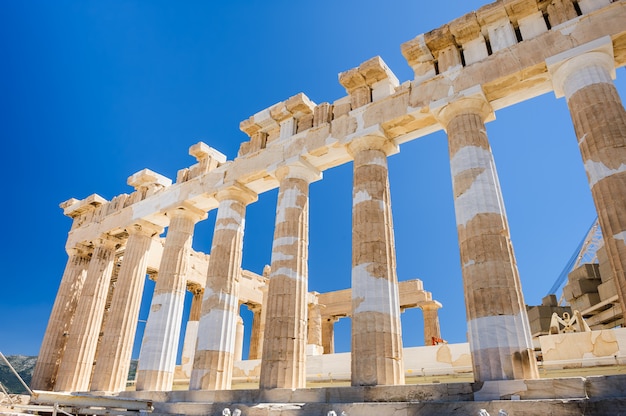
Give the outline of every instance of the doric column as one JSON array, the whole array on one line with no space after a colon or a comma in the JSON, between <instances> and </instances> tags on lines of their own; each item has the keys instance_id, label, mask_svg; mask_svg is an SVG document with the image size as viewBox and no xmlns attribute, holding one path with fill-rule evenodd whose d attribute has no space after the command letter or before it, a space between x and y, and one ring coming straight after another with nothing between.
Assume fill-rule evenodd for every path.
<instances>
[{"instance_id":1,"label":"doric column","mask_svg":"<svg viewBox=\"0 0 626 416\"><path fill-rule=\"evenodd\" d=\"M338 321L338 317L327 317L322 320L322 338L323 354L335 354L334 341L334 324Z\"/></svg>"},{"instance_id":2,"label":"doric column","mask_svg":"<svg viewBox=\"0 0 626 416\"><path fill-rule=\"evenodd\" d=\"M207 274L207 279L199 324L197 344L190 384L190 390L222 390L231 388L237 318L239 314L239 290L246 205L256 201L257 195L241 185L233 185L218 192L217 197L219 204L213 237Z\"/></svg>"},{"instance_id":3,"label":"doric column","mask_svg":"<svg viewBox=\"0 0 626 416\"><path fill-rule=\"evenodd\" d=\"M249 360L260 359L261 357L261 351L259 347L262 338L261 327L261 312L262 306L256 304L254 305L248 305L249 310L253 312L253 316L251 332L250 344L248 358Z\"/></svg>"},{"instance_id":4,"label":"doric column","mask_svg":"<svg viewBox=\"0 0 626 416\"><path fill-rule=\"evenodd\" d=\"M242 361L243 351L244 326L244 322L241 316L237 316L236 323L236 331L234 351L234 361Z\"/></svg>"},{"instance_id":5,"label":"doric column","mask_svg":"<svg viewBox=\"0 0 626 416\"><path fill-rule=\"evenodd\" d=\"M276 175L280 183L276 213L276 217L267 303L267 318L271 324L265 327L260 378L260 389L279 388L304 388L306 384L306 356L305 352L307 320L308 262L308 239L309 183L321 178L321 172L302 161L278 168Z\"/></svg>"},{"instance_id":6,"label":"doric column","mask_svg":"<svg viewBox=\"0 0 626 416\"><path fill-rule=\"evenodd\" d=\"M448 134L456 218L462 268L468 324L468 334L473 364L475 381L481 381L537 378L538 374L527 316L517 268L510 238L509 229L496 170L484 124L487 118L493 115L491 108L478 88L461 93L453 102L445 103L435 111Z\"/></svg>"},{"instance_id":7,"label":"doric column","mask_svg":"<svg viewBox=\"0 0 626 416\"><path fill-rule=\"evenodd\" d=\"M139 358L136 381L136 390L162 391L171 390L172 386L179 340L186 288L186 281L194 227L196 222L207 217L206 213L191 207L181 207L167 212L170 220L160 265L158 277L154 291L150 311L146 325Z\"/></svg>"},{"instance_id":8,"label":"doric column","mask_svg":"<svg viewBox=\"0 0 626 416\"><path fill-rule=\"evenodd\" d=\"M306 355L323 355L322 330L322 319L321 310L324 306L318 303L318 297L319 293L312 291L311 296L312 300L308 304L307 346L306 351Z\"/></svg>"},{"instance_id":9,"label":"doric column","mask_svg":"<svg viewBox=\"0 0 626 416\"><path fill-rule=\"evenodd\" d=\"M66 348L60 365L56 382L54 387L54 391L88 391L102 321L115 257L116 248L120 246L120 241L110 236L104 236L94 241L94 249L85 280L78 302L74 318L70 327Z\"/></svg>"},{"instance_id":10,"label":"doric column","mask_svg":"<svg viewBox=\"0 0 626 416\"><path fill-rule=\"evenodd\" d=\"M182 371L186 378L190 378L192 371L196 348L196 343L198 334L199 322L201 313L202 301L204 293L204 288L197 287L191 290L193 294L190 311L186 327L183 343L183 347L181 361L181 365Z\"/></svg>"},{"instance_id":11,"label":"doric column","mask_svg":"<svg viewBox=\"0 0 626 416\"><path fill-rule=\"evenodd\" d=\"M31 384L32 390L40 390L51 391L54 386L60 362L62 358L71 324L87 272L90 259L84 251L75 248L68 250L69 257L61 281L44 336L33 374Z\"/></svg>"},{"instance_id":12,"label":"doric column","mask_svg":"<svg viewBox=\"0 0 626 416\"><path fill-rule=\"evenodd\" d=\"M394 144L379 136L366 136L352 140L349 149L354 158L352 240L352 385L393 385L404 384L400 312L393 228L387 164L387 155L397 149Z\"/></svg>"},{"instance_id":13,"label":"doric column","mask_svg":"<svg viewBox=\"0 0 626 416\"><path fill-rule=\"evenodd\" d=\"M424 322L424 344L428 346L433 344L433 338L437 339L441 339L441 335L439 322L438 315L438 309L442 306L437 302L432 302L434 303L420 305L422 311Z\"/></svg>"},{"instance_id":14,"label":"doric column","mask_svg":"<svg viewBox=\"0 0 626 416\"><path fill-rule=\"evenodd\" d=\"M557 96L565 96L570 112L599 220L610 264L614 273L617 290L622 307L622 311L626 309L626 112L612 80L615 75L615 67L611 38L603 38L549 59L548 64Z\"/></svg>"},{"instance_id":15,"label":"doric column","mask_svg":"<svg viewBox=\"0 0 626 416\"><path fill-rule=\"evenodd\" d=\"M125 390L135 336L146 275L148 255L153 236L161 234L162 228L149 223L141 222L126 228L129 236L123 256L116 285L111 302L111 307L104 330L102 341L96 357L96 363L90 389L96 391L116 392Z\"/></svg>"}]
</instances>

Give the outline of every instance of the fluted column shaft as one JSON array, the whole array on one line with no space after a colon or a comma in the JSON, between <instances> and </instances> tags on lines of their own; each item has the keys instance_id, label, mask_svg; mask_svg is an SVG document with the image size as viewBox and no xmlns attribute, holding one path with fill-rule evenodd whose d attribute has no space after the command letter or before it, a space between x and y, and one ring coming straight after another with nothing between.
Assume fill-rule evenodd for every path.
<instances>
[{"instance_id":1,"label":"fluted column shaft","mask_svg":"<svg viewBox=\"0 0 626 416\"><path fill-rule=\"evenodd\" d=\"M612 50L587 52L572 59L558 69L553 79L565 95L578 140L578 144L583 160L610 264L614 273L617 291L622 306L622 310L626 310L626 118L626 112L612 80L614 69L614 60Z\"/></svg>"},{"instance_id":2,"label":"fluted column shaft","mask_svg":"<svg viewBox=\"0 0 626 416\"><path fill-rule=\"evenodd\" d=\"M432 345L434 339L432 338L441 339L440 324L439 326L438 312L439 306L432 305L425 305L421 306L424 322L424 344L427 346Z\"/></svg>"},{"instance_id":3,"label":"fluted column shaft","mask_svg":"<svg viewBox=\"0 0 626 416\"><path fill-rule=\"evenodd\" d=\"M96 358L96 363L90 387L91 391L98 391L117 392L125 390L135 336L146 275L148 255L153 236L158 234L163 230L155 226L135 224L127 229L129 237L123 257L118 277L102 339Z\"/></svg>"},{"instance_id":4,"label":"fluted column shaft","mask_svg":"<svg viewBox=\"0 0 626 416\"><path fill-rule=\"evenodd\" d=\"M262 338L261 327L261 310L262 306L258 305L253 305L248 308L253 312L253 316L251 332L250 344L248 358L250 360L256 359L260 359L261 357L260 343Z\"/></svg>"},{"instance_id":5,"label":"fluted column shaft","mask_svg":"<svg viewBox=\"0 0 626 416\"><path fill-rule=\"evenodd\" d=\"M201 311L204 289L196 288L193 292L193 296L189 315L186 327L183 345L181 361L181 368L183 373L186 378L190 378L192 372L198 334L199 323Z\"/></svg>"},{"instance_id":6,"label":"fluted column shaft","mask_svg":"<svg viewBox=\"0 0 626 416\"><path fill-rule=\"evenodd\" d=\"M206 214L185 208L181 208L167 212L171 218L164 247L157 280L145 329L139 359L136 381L136 390L163 391L171 390L172 386L181 327L187 276L194 228L196 222L203 218Z\"/></svg>"},{"instance_id":7,"label":"fluted column shaft","mask_svg":"<svg viewBox=\"0 0 626 416\"><path fill-rule=\"evenodd\" d=\"M70 328L86 275L89 263L89 257L78 249L69 250L69 256L46 329L31 381L31 389L51 391L54 386L60 362L62 358Z\"/></svg>"},{"instance_id":8,"label":"fluted column shaft","mask_svg":"<svg viewBox=\"0 0 626 416\"><path fill-rule=\"evenodd\" d=\"M335 354L334 341L334 325L338 320L338 318L333 317L322 320L322 338L323 354Z\"/></svg>"},{"instance_id":9,"label":"fluted column shaft","mask_svg":"<svg viewBox=\"0 0 626 416\"><path fill-rule=\"evenodd\" d=\"M314 303L308 303L308 308L307 342L307 355L319 355L323 354L322 333L322 319L321 310L323 306L316 302Z\"/></svg>"},{"instance_id":10,"label":"fluted column shaft","mask_svg":"<svg viewBox=\"0 0 626 416\"><path fill-rule=\"evenodd\" d=\"M396 269L395 248L387 163L387 154L391 150L389 142L380 137L363 137L352 142L350 148L354 158L352 240L352 386L393 385L404 384L404 377L399 299Z\"/></svg>"},{"instance_id":11,"label":"fluted column shaft","mask_svg":"<svg viewBox=\"0 0 626 416\"><path fill-rule=\"evenodd\" d=\"M214 231L207 274L207 279L199 324L197 345L190 382L190 390L217 390L230 389L232 380L232 371L234 359L237 317L239 317L239 290L246 205L256 200L256 195L241 187L232 187L219 192L217 196L220 201Z\"/></svg>"},{"instance_id":12,"label":"fluted column shaft","mask_svg":"<svg viewBox=\"0 0 626 416\"><path fill-rule=\"evenodd\" d=\"M106 236L94 242L95 247L90 261L85 280L70 329L65 351L59 368L58 375L54 388L55 391L88 391L100 331L112 272L115 258L115 251L119 242Z\"/></svg>"},{"instance_id":13,"label":"fluted column shaft","mask_svg":"<svg viewBox=\"0 0 626 416\"><path fill-rule=\"evenodd\" d=\"M242 361L243 351L244 326L244 322L242 316L237 316L236 325L235 347L234 348L234 361Z\"/></svg>"},{"instance_id":14,"label":"fluted column shaft","mask_svg":"<svg viewBox=\"0 0 626 416\"><path fill-rule=\"evenodd\" d=\"M319 177L320 173L311 168L299 166L287 166L279 169L277 173L280 183L277 206L267 305L267 318L271 324L266 325L263 346L260 379L260 388L306 388L306 359L308 268L308 245L309 183Z\"/></svg>"},{"instance_id":15,"label":"fluted column shaft","mask_svg":"<svg viewBox=\"0 0 626 416\"><path fill-rule=\"evenodd\" d=\"M509 229L496 170L486 132L484 121L490 113L490 108L483 97L463 98L448 105L441 115L448 135L457 229L458 234L468 323L468 333L475 380L480 381L538 378L538 374L527 316L516 263L510 238Z\"/></svg>"}]
</instances>

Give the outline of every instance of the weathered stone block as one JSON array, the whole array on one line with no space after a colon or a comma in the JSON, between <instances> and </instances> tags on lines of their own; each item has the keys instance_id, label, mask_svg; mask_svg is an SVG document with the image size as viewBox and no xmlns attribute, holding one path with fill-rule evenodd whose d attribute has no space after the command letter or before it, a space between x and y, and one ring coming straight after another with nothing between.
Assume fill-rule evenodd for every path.
<instances>
[{"instance_id":1,"label":"weathered stone block","mask_svg":"<svg viewBox=\"0 0 626 416\"><path fill-rule=\"evenodd\" d=\"M587 293L596 293L598 290L598 286L603 282L598 277L593 279L582 279L571 281L568 285L572 292L573 297L577 298Z\"/></svg>"},{"instance_id":2,"label":"weathered stone block","mask_svg":"<svg viewBox=\"0 0 626 416\"><path fill-rule=\"evenodd\" d=\"M600 278L599 265L594 263L587 263L581 265L577 268L571 271L568 275L568 280L571 281L582 279L591 279Z\"/></svg>"},{"instance_id":3,"label":"weathered stone block","mask_svg":"<svg viewBox=\"0 0 626 416\"><path fill-rule=\"evenodd\" d=\"M614 279L611 279L606 281L598 286L597 289L601 300L603 301L608 299L616 295L617 294L617 290Z\"/></svg>"},{"instance_id":4,"label":"weathered stone block","mask_svg":"<svg viewBox=\"0 0 626 416\"><path fill-rule=\"evenodd\" d=\"M598 293L586 293L579 297L570 301L570 304L573 310L583 311L600 302L600 297Z\"/></svg>"}]
</instances>

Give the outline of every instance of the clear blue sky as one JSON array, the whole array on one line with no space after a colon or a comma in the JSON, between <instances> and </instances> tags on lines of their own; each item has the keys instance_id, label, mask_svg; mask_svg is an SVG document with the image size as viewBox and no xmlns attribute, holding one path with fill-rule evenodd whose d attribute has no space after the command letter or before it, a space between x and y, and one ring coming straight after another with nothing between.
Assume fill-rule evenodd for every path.
<instances>
[{"instance_id":1,"label":"clear blue sky","mask_svg":"<svg viewBox=\"0 0 626 416\"><path fill-rule=\"evenodd\" d=\"M3 233L1 255L0 352L36 356L66 261L64 245L72 221L64 216L57 204L73 197L81 199L95 192L108 199L132 189L125 184L128 176L146 167L175 180L176 171L195 162L187 153L189 146L201 140L233 159L246 135L239 131L239 123L253 114L302 91L316 102L331 102L345 95L336 75L380 54L402 83L413 76L400 51L400 44L483 5L484 1L341 1L321 0L314 2L280 1L64 1L3 0L0 4L0 121L3 148L2 183ZM596 215L565 102L548 94L499 112L487 127L498 169L527 304L539 304ZM400 153L389 160L399 280L422 278L426 287L444 306L440 313L443 337L452 342L465 342L466 324L446 139L442 132L402 145ZM325 179L311 186L310 289L322 292L350 287L351 164L325 172ZM269 192L248 209L242 266L259 273L270 260L276 192ZM421 314L416 310L403 314L405 346L422 344ZM215 213L196 228L194 248L209 251ZM349 349L348 321L338 323L337 350ZM617 86L626 98L625 70L619 68Z\"/></svg>"}]
</instances>

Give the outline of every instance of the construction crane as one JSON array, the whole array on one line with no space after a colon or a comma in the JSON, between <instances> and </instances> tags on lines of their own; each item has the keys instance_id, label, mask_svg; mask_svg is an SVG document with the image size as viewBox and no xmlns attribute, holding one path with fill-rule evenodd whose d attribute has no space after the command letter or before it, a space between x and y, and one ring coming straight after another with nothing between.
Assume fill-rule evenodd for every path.
<instances>
[{"instance_id":1,"label":"construction crane","mask_svg":"<svg viewBox=\"0 0 626 416\"><path fill-rule=\"evenodd\" d=\"M587 232L566 264L558 277L546 295L555 294L559 290L561 290L567 279L569 273L574 269L585 263L593 263L597 262L597 250L603 246L603 241L601 229L598 222L598 218L596 217ZM562 299L558 302L561 304Z\"/></svg>"}]
</instances>

